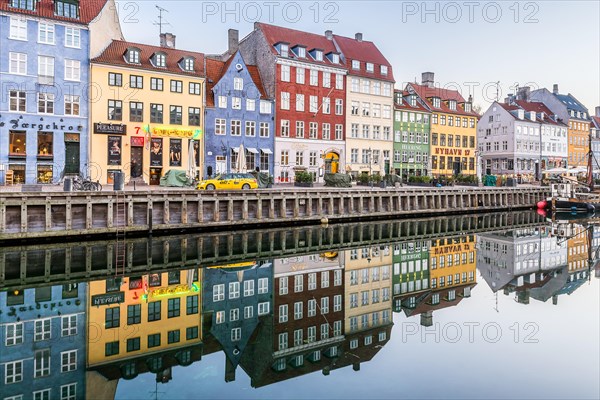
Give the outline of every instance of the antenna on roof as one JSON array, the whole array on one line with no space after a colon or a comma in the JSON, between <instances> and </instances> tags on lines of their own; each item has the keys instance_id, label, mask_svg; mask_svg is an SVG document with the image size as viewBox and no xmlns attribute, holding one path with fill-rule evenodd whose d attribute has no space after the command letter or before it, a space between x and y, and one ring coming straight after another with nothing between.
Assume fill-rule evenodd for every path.
<instances>
[{"instance_id":1,"label":"antenna on roof","mask_svg":"<svg viewBox=\"0 0 600 400\"><path fill-rule=\"evenodd\" d=\"M153 24L154 25L158 25L159 27L159 32L161 36L162 34L162 29L163 25L171 25L169 22L165 21L163 21L162 13L164 12L168 12L168 10L157 5L154 6L159 10L158 22L154 21Z\"/></svg>"},{"instance_id":2,"label":"antenna on roof","mask_svg":"<svg viewBox=\"0 0 600 400\"><path fill-rule=\"evenodd\" d=\"M500 81L497 81L496 84L496 102L500 101L499 100L499 98L500 88L499 90Z\"/></svg>"}]
</instances>

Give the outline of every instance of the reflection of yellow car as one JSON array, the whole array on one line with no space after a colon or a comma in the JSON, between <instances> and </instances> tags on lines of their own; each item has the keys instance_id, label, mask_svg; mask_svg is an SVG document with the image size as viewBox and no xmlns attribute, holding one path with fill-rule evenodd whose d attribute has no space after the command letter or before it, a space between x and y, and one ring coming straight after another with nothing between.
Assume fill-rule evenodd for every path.
<instances>
[{"instance_id":1,"label":"reflection of yellow car","mask_svg":"<svg viewBox=\"0 0 600 400\"><path fill-rule=\"evenodd\" d=\"M258 188L258 183L255 177L248 173L229 173L217 175L214 179L203 180L199 182L196 189L205 190L212 190L219 189L223 190L242 189L253 189Z\"/></svg>"}]
</instances>

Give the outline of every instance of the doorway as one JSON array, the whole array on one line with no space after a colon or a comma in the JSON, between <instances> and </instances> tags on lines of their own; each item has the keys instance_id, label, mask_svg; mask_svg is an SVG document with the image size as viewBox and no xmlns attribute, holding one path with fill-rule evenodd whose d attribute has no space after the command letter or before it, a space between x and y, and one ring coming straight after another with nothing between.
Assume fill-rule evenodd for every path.
<instances>
[{"instance_id":1,"label":"doorway","mask_svg":"<svg viewBox=\"0 0 600 400\"><path fill-rule=\"evenodd\" d=\"M80 170L80 149L79 142L71 141L65 141L65 174L79 174Z\"/></svg>"},{"instance_id":2,"label":"doorway","mask_svg":"<svg viewBox=\"0 0 600 400\"><path fill-rule=\"evenodd\" d=\"M131 178L137 178L142 177L143 155L143 147L131 147Z\"/></svg>"}]
</instances>

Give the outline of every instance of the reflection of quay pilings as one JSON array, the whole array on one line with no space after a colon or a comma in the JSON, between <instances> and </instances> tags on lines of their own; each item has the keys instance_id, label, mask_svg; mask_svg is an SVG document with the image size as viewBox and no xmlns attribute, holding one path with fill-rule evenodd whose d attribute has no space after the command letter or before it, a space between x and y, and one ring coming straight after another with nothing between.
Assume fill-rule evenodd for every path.
<instances>
[{"instance_id":1,"label":"reflection of quay pilings","mask_svg":"<svg viewBox=\"0 0 600 400\"><path fill-rule=\"evenodd\" d=\"M0 203L0 241L23 240L42 238L56 241L84 234L90 237L114 236L121 229L132 235L147 235L150 231L168 233L207 229L236 229L241 225L256 227L287 226L294 223L305 224L319 224L323 217L333 222L409 217L416 212L422 215L438 215L527 209L547 195L547 188L524 187L520 188L452 188L437 190L417 188L401 190L358 190L331 188L324 190L304 190L225 192L218 193L174 190L154 192L142 191L127 191L125 197L126 214L118 215L119 201L113 193L105 192L83 193L3 193Z\"/></svg>"},{"instance_id":2,"label":"reflection of quay pilings","mask_svg":"<svg viewBox=\"0 0 600 400\"><path fill-rule=\"evenodd\" d=\"M151 238L129 239L126 244L126 254L125 273L214 265L314 253L324 251L346 249L418 239L422 240L443 237L509 229L539 224L542 217L530 212L514 212L445 218L441 217L429 219L331 225L325 228L317 226L228 233L201 234ZM70 281L86 281L115 273L116 255L114 241L100 241L30 246L0 248L0 287L25 286Z\"/></svg>"}]
</instances>

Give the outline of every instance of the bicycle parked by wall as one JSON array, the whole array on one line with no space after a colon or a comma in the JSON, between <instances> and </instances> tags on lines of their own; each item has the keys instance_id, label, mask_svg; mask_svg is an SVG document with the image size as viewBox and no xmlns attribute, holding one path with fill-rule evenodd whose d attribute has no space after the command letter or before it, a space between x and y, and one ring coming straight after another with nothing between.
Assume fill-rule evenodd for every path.
<instances>
[{"instance_id":1,"label":"bicycle parked by wall","mask_svg":"<svg viewBox=\"0 0 600 400\"><path fill-rule=\"evenodd\" d=\"M89 178L85 178L81 175L77 175L73 177L73 189L79 191L102 191L102 185L98 181L96 182L91 181Z\"/></svg>"}]
</instances>

